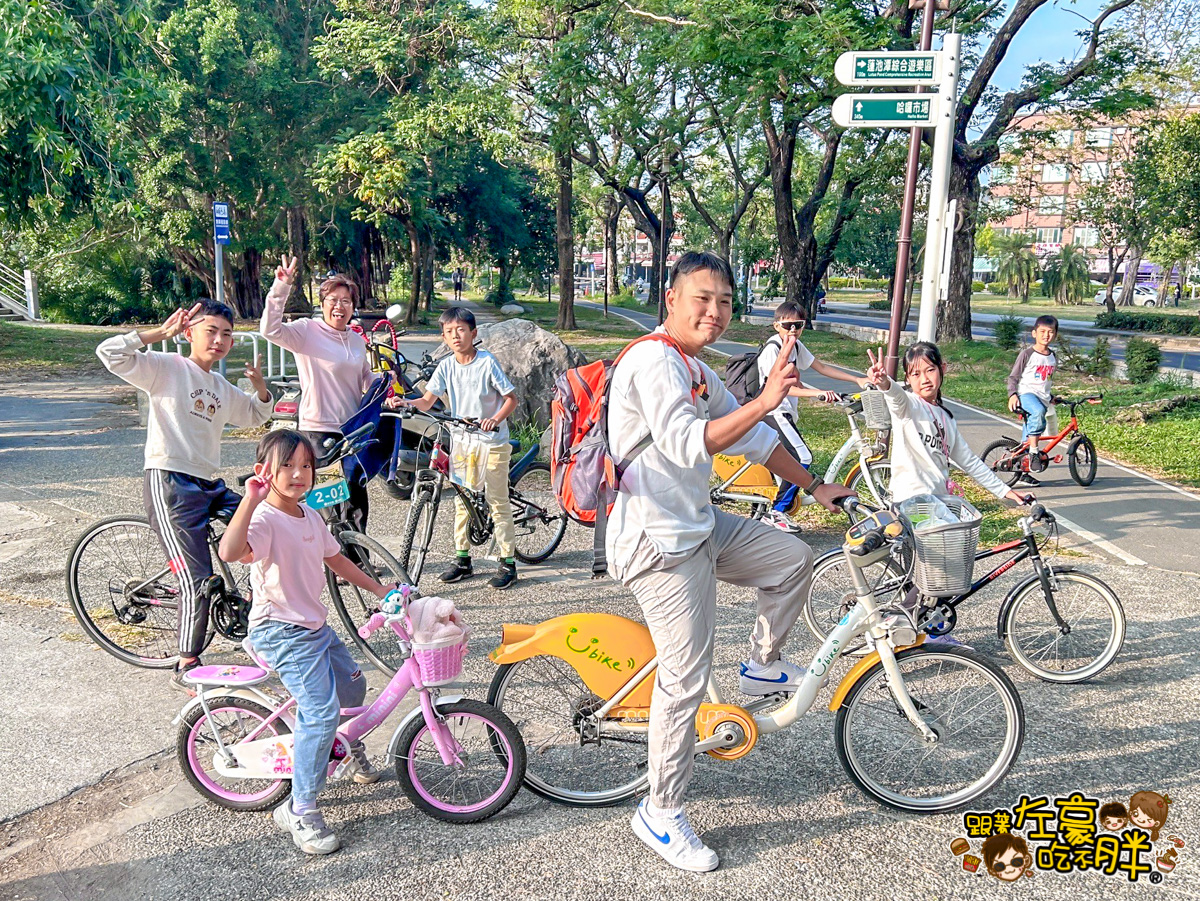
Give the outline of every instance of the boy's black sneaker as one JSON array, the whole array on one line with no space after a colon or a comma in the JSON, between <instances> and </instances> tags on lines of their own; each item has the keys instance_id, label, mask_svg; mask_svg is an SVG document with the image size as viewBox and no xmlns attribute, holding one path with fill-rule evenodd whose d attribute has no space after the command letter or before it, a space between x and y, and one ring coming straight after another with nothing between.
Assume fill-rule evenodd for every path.
<instances>
[{"instance_id":1,"label":"boy's black sneaker","mask_svg":"<svg viewBox=\"0 0 1200 901\"><path fill-rule=\"evenodd\" d=\"M515 563L510 563L502 562L499 567L496 574L489 582L489 586L498 590L504 590L512 586L517 579Z\"/></svg>"},{"instance_id":2,"label":"boy's black sneaker","mask_svg":"<svg viewBox=\"0 0 1200 901\"><path fill-rule=\"evenodd\" d=\"M181 667L177 664L170 680L170 686L174 689L182 692L192 697L196 697L196 691L184 678L188 672L202 665L201 661L198 659L192 663Z\"/></svg>"},{"instance_id":3,"label":"boy's black sneaker","mask_svg":"<svg viewBox=\"0 0 1200 901\"><path fill-rule=\"evenodd\" d=\"M454 564L439 577L440 581L444 583L451 583L456 582L473 575L473 569L470 557L456 557Z\"/></svg>"},{"instance_id":4,"label":"boy's black sneaker","mask_svg":"<svg viewBox=\"0 0 1200 901\"><path fill-rule=\"evenodd\" d=\"M1026 473L1023 473L1018 480L1018 484L1025 484L1034 487L1041 487L1041 481Z\"/></svg>"}]
</instances>

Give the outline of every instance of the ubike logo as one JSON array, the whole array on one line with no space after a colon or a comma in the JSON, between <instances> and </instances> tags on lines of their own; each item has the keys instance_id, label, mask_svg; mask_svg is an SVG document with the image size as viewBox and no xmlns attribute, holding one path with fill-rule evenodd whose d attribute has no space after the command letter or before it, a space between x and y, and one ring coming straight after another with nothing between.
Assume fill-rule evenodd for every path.
<instances>
[{"instance_id":1,"label":"ubike logo","mask_svg":"<svg viewBox=\"0 0 1200 901\"><path fill-rule=\"evenodd\" d=\"M573 652L577 654L586 654L586 659L593 660L617 672L633 672L636 667L636 661L631 657L623 661L603 652L598 646L600 641L599 637L594 637L587 641L583 647L575 647L572 641L572 637L577 635L579 629L571 626L565 639L566 646Z\"/></svg>"},{"instance_id":2,"label":"ubike logo","mask_svg":"<svg viewBox=\"0 0 1200 901\"><path fill-rule=\"evenodd\" d=\"M837 639L832 639L830 649L826 654L818 656L810 668L810 674L817 676L821 676L826 673L830 664L837 656L840 643Z\"/></svg>"}]
</instances>

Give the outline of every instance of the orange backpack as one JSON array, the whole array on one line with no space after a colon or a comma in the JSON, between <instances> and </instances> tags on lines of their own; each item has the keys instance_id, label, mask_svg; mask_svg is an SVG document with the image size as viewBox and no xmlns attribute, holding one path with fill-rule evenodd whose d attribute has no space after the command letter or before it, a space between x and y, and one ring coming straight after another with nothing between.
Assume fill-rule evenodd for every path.
<instances>
[{"instance_id":1,"label":"orange backpack","mask_svg":"<svg viewBox=\"0 0 1200 901\"><path fill-rule=\"evenodd\" d=\"M612 509L623 472L654 439L647 434L624 459L617 461L611 455L608 437L607 413L614 369L628 351L641 341L656 340L669 344L687 360L678 345L667 335L656 333L636 339L625 347L614 361L605 360L568 370L556 380L551 407L552 427L550 462L553 487L559 503L573 521L596 529L594 550L593 577L600 577L607 569L604 547L607 518ZM692 396L695 401L696 391L693 385Z\"/></svg>"}]
</instances>

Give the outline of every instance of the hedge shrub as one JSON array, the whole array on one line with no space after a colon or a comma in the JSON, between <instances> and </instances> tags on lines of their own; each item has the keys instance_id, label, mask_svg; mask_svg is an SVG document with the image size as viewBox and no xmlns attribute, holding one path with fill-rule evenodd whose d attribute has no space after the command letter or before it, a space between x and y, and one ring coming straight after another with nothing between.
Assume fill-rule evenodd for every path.
<instances>
[{"instance_id":1,"label":"hedge shrub","mask_svg":"<svg viewBox=\"0 0 1200 901\"><path fill-rule=\"evenodd\" d=\"M888 279L858 279L856 284L852 279L845 277L830 277L828 280L830 290L845 289L881 290L886 288L889 282Z\"/></svg>"},{"instance_id":2,"label":"hedge shrub","mask_svg":"<svg viewBox=\"0 0 1200 901\"><path fill-rule=\"evenodd\" d=\"M1005 350L1010 350L1016 348L1025 329L1022 318L1009 312L997 319L993 327L993 336L998 347Z\"/></svg>"},{"instance_id":3,"label":"hedge shrub","mask_svg":"<svg viewBox=\"0 0 1200 901\"><path fill-rule=\"evenodd\" d=\"M1182 316L1146 311L1136 308L1126 310L1119 310L1113 313L1103 312L1096 317L1095 323L1097 327L1135 331L1142 331L1176 335L1193 335L1200 336L1200 317Z\"/></svg>"},{"instance_id":4,"label":"hedge shrub","mask_svg":"<svg viewBox=\"0 0 1200 901\"><path fill-rule=\"evenodd\" d=\"M1151 381L1157 374L1162 355L1158 344L1152 341L1135 336L1128 341L1125 351L1125 358L1127 370L1127 375L1130 381L1136 383L1143 383Z\"/></svg>"}]
</instances>

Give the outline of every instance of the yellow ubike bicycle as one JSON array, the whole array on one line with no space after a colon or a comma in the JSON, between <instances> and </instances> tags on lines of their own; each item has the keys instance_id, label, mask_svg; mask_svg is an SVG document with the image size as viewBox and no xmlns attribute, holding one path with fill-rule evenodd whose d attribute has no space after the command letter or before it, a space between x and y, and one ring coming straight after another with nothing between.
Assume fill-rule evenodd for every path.
<instances>
[{"instance_id":1,"label":"yellow ubike bicycle","mask_svg":"<svg viewBox=\"0 0 1200 901\"><path fill-rule=\"evenodd\" d=\"M853 782L868 796L888 807L909 812L932 813L957 809L984 795L1002 780L1017 758L1024 736L1024 709L1012 682L998 667L977 654L954 646L926 647L902 609L880 605L861 570L888 557L894 545L913 541L906 522L886 510L868 516L848 530L843 548L855 581L858 602L829 633L794 694L776 693L742 706L724 701L710 678L708 697L696 716L697 751L728 762L747 756L762 736L790 727L811 710L844 648L865 640L871 649L840 681L828 706L836 715L835 734L838 758ZM525 786L543 797L574 806L606 806L635 797L647 789L648 720L656 666L655 649L646 626L608 613L563 615L536 625L505 625L501 645L490 655L499 666L487 698L518 725L529 750ZM846 498L842 508L850 515L860 506L857 498Z\"/></svg>"},{"instance_id":2,"label":"yellow ubike bicycle","mask_svg":"<svg viewBox=\"0 0 1200 901\"><path fill-rule=\"evenodd\" d=\"M851 395L843 395L834 403L847 417L851 433L834 457L822 478L827 482L839 481L844 465L857 458L840 481L874 506L886 506L889 500L890 463L887 457L886 432L892 424L881 392L874 389ZM777 480L764 465L751 463L745 457L719 453L713 458L713 480L709 499L716 505L735 503L748 504L750 518L760 519L775 502L779 488ZM792 516L803 506L815 502L806 492L797 492L795 501L787 513Z\"/></svg>"}]
</instances>

